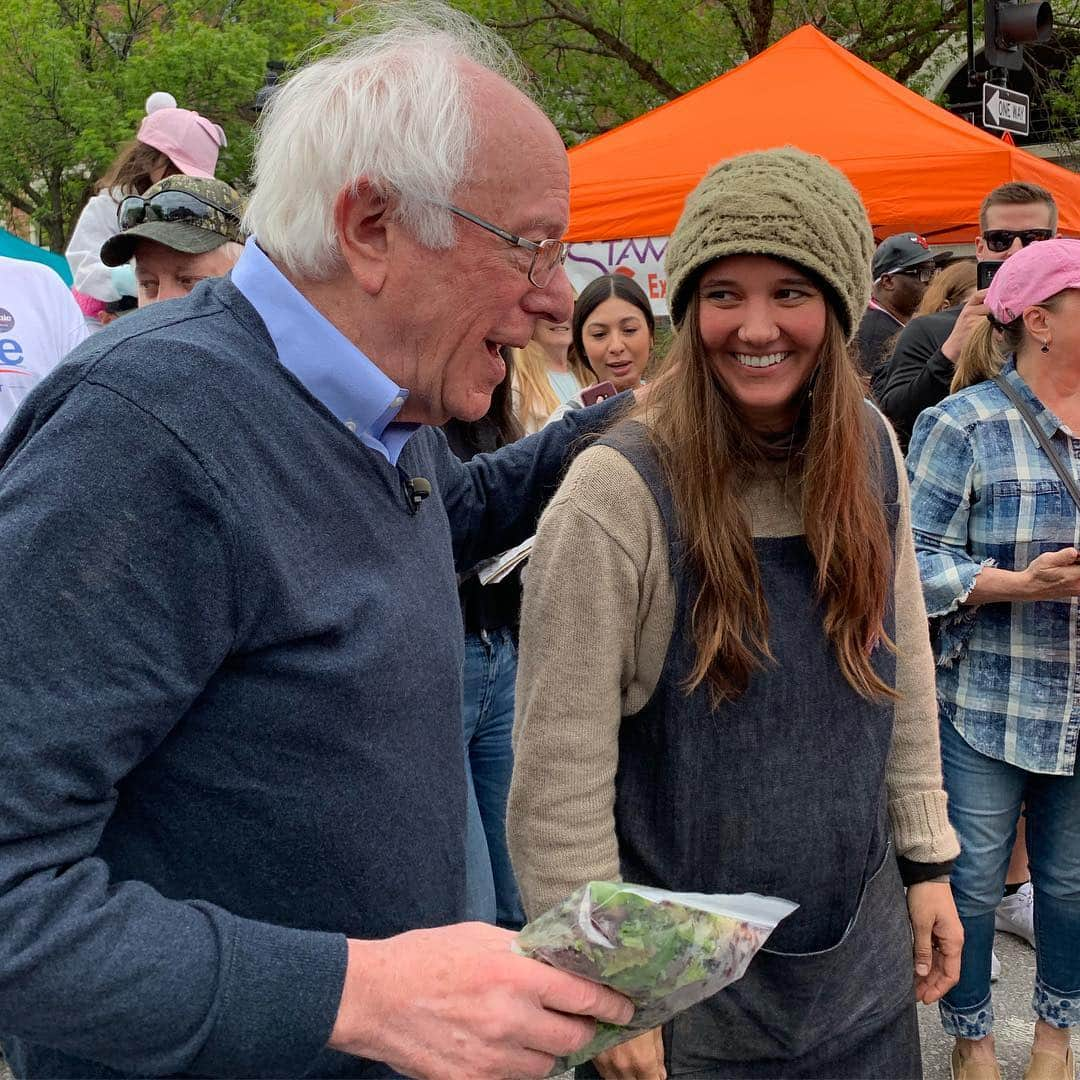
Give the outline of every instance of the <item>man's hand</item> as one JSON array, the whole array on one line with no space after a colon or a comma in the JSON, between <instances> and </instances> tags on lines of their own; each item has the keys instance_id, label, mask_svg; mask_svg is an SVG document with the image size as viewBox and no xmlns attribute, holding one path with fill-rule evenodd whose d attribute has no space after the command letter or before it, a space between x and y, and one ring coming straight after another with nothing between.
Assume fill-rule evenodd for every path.
<instances>
[{"instance_id":1,"label":"man's hand","mask_svg":"<svg viewBox=\"0 0 1080 1080\"><path fill-rule=\"evenodd\" d=\"M656 1028L605 1052L593 1059L593 1063L603 1080L666 1080L667 1075L664 1063L664 1050L661 1028Z\"/></svg>"},{"instance_id":2,"label":"man's hand","mask_svg":"<svg viewBox=\"0 0 1080 1080\"><path fill-rule=\"evenodd\" d=\"M551 1070L555 1058L580 1050L596 1032L594 1018L626 1025L634 1014L630 1001L611 990L510 952L514 934L485 924L471 923L430 930L413 931L382 941L348 941L348 966L338 1015L329 1042L330 1048L387 1063L407 1076L437 1080L501 1080L506 1077L543 1077Z\"/></svg>"},{"instance_id":3,"label":"man's hand","mask_svg":"<svg viewBox=\"0 0 1080 1080\"><path fill-rule=\"evenodd\" d=\"M917 1000L925 1004L936 1002L955 985L960 976L960 963L964 934L948 883L929 881L910 886L906 894L914 941L915 995Z\"/></svg>"},{"instance_id":4,"label":"man's hand","mask_svg":"<svg viewBox=\"0 0 1080 1080\"><path fill-rule=\"evenodd\" d=\"M974 330L990 312L983 302L988 290L981 290L972 294L964 306L951 332L941 347L941 353L955 365Z\"/></svg>"}]
</instances>

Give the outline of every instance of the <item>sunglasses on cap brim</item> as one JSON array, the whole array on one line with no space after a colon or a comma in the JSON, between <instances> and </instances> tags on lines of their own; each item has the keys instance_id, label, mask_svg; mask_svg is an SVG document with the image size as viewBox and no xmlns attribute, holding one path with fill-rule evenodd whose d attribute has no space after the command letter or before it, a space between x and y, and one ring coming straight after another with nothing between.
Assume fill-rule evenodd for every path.
<instances>
[{"instance_id":1,"label":"sunglasses on cap brim","mask_svg":"<svg viewBox=\"0 0 1080 1080\"><path fill-rule=\"evenodd\" d=\"M179 191L161 191L148 199L134 195L126 197L121 201L117 216L121 232L145 222L181 223L186 222L210 222L220 215L225 215L229 223L239 228L239 218L234 212L209 202L189 192Z\"/></svg>"}]
</instances>

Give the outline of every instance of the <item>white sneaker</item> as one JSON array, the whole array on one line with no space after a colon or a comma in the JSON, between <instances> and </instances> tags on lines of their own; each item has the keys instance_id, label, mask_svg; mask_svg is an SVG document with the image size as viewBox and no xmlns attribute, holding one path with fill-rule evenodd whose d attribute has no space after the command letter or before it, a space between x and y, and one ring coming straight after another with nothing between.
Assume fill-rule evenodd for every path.
<instances>
[{"instance_id":1,"label":"white sneaker","mask_svg":"<svg viewBox=\"0 0 1080 1080\"><path fill-rule=\"evenodd\" d=\"M1033 907L1033 895L1031 882L1027 882L1011 895L1003 897L995 912L995 930L1012 934L1025 940L1034 948Z\"/></svg>"},{"instance_id":2,"label":"white sneaker","mask_svg":"<svg viewBox=\"0 0 1080 1080\"><path fill-rule=\"evenodd\" d=\"M990 979L991 983L998 981L1001 973L1001 963L995 951L992 950Z\"/></svg>"}]
</instances>

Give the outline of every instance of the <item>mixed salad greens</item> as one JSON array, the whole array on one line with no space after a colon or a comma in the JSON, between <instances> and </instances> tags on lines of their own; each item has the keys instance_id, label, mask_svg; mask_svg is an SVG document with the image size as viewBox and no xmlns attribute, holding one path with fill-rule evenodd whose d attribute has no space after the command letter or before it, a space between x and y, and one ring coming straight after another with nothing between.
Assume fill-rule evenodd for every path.
<instances>
[{"instance_id":1,"label":"mixed salad greens","mask_svg":"<svg viewBox=\"0 0 1080 1080\"><path fill-rule=\"evenodd\" d=\"M580 1052L556 1063L556 1073L589 1060L607 1049L670 1020L674 1015L723 989L743 975L749 963L778 923L798 906L792 902L749 894L740 896L683 894L629 884L593 881L524 927L514 946L519 953L615 989L631 999L637 1008L632 1022L624 1027L600 1023L595 1038Z\"/></svg>"}]
</instances>

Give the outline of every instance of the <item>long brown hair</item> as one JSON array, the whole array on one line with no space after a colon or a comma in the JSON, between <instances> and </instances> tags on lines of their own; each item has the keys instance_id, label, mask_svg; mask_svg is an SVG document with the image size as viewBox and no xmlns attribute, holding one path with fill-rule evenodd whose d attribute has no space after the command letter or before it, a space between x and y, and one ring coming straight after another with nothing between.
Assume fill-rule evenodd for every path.
<instances>
[{"instance_id":1,"label":"long brown hair","mask_svg":"<svg viewBox=\"0 0 1080 1080\"><path fill-rule=\"evenodd\" d=\"M166 166L164 176L174 175L179 171L173 162L162 152L135 139L124 144L107 171L97 183L97 191L118 189L125 195L142 195L153 183L152 172L162 165Z\"/></svg>"},{"instance_id":2,"label":"long brown hair","mask_svg":"<svg viewBox=\"0 0 1080 1080\"><path fill-rule=\"evenodd\" d=\"M686 691L706 682L715 703L736 698L747 688L752 673L770 660L768 610L755 553L745 493L763 462L759 441L708 362L699 327L699 298L695 287L665 366L636 415L645 422L673 497L681 533L699 589L690 614L697 658ZM803 403L789 465L801 485L801 512L806 539L817 565L817 591L824 610L824 626L847 682L865 698L896 698L896 694L871 666L870 651L876 642L893 647L884 630L884 619L895 562L880 493L882 469L892 466L881 461L863 386L834 311L827 305L826 334L812 386Z\"/></svg>"}]
</instances>

